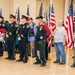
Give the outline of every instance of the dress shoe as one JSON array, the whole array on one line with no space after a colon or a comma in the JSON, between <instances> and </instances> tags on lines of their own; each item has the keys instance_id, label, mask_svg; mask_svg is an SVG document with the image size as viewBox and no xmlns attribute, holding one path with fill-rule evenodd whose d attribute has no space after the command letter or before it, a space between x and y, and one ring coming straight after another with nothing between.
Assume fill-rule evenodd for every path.
<instances>
[{"instance_id":1,"label":"dress shoe","mask_svg":"<svg viewBox=\"0 0 75 75\"><path fill-rule=\"evenodd\" d=\"M61 62L58 64L63 65L65 64L65 62Z\"/></svg>"},{"instance_id":2,"label":"dress shoe","mask_svg":"<svg viewBox=\"0 0 75 75\"><path fill-rule=\"evenodd\" d=\"M75 56L71 57L74 58L74 57Z\"/></svg>"},{"instance_id":3,"label":"dress shoe","mask_svg":"<svg viewBox=\"0 0 75 75\"><path fill-rule=\"evenodd\" d=\"M37 62L39 61L32 63L35 65L41 64L41 61Z\"/></svg>"},{"instance_id":4,"label":"dress shoe","mask_svg":"<svg viewBox=\"0 0 75 75\"><path fill-rule=\"evenodd\" d=\"M17 62L19 62L23 61L23 59L18 59Z\"/></svg>"},{"instance_id":5,"label":"dress shoe","mask_svg":"<svg viewBox=\"0 0 75 75\"><path fill-rule=\"evenodd\" d=\"M13 58L8 59L10 60L15 60L14 56Z\"/></svg>"},{"instance_id":6,"label":"dress shoe","mask_svg":"<svg viewBox=\"0 0 75 75\"><path fill-rule=\"evenodd\" d=\"M6 59L10 59L10 57L6 57L8 58L4 58Z\"/></svg>"},{"instance_id":7,"label":"dress shoe","mask_svg":"<svg viewBox=\"0 0 75 75\"><path fill-rule=\"evenodd\" d=\"M45 67L46 65L46 63L42 63L41 66L41 67Z\"/></svg>"},{"instance_id":8,"label":"dress shoe","mask_svg":"<svg viewBox=\"0 0 75 75\"><path fill-rule=\"evenodd\" d=\"M53 63L60 63L58 61L54 61Z\"/></svg>"},{"instance_id":9,"label":"dress shoe","mask_svg":"<svg viewBox=\"0 0 75 75\"><path fill-rule=\"evenodd\" d=\"M71 67L75 67L75 63L74 62L71 66Z\"/></svg>"},{"instance_id":10,"label":"dress shoe","mask_svg":"<svg viewBox=\"0 0 75 75\"><path fill-rule=\"evenodd\" d=\"M24 58L23 63L27 63L28 62L28 58L26 59L25 60Z\"/></svg>"}]
</instances>

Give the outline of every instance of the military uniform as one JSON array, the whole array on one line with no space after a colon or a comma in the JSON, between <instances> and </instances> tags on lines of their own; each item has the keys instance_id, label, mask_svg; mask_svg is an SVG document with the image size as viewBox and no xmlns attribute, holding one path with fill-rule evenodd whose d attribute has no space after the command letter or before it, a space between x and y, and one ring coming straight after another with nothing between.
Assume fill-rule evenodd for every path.
<instances>
[{"instance_id":1,"label":"military uniform","mask_svg":"<svg viewBox=\"0 0 75 75\"><path fill-rule=\"evenodd\" d=\"M4 38L5 30L5 24L3 22L3 17L1 15L0 17L2 20L0 23L0 37L1 39L1 36L3 40L1 40L0 41L0 56L3 56L3 48L4 40L3 42Z\"/></svg>"},{"instance_id":2,"label":"military uniform","mask_svg":"<svg viewBox=\"0 0 75 75\"><path fill-rule=\"evenodd\" d=\"M23 61L23 63L26 63L28 60L28 56L26 48L26 45L28 38L27 38L29 26L28 23L23 23L25 24L21 24L19 30L15 32L18 33L17 37L18 35L19 45L20 58L20 59L16 61L20 62L18 61Z\"/></svg>"},{"instance_id":3,"label":"military uniform","mask_svg":"<svg viewBox=\"0 0 75 75\"><path fill-rule=\"evenodd\" d=\"M7 30L6 33L7 42L8 52L8 57L5 59L15 60L14 45L14 44L16 36L16 26L15 28L16 23L14 22L11 23L10 22ZM10 15L10 18L14 18L14 16L12 15Z\"/></svg>"}]
</instances>

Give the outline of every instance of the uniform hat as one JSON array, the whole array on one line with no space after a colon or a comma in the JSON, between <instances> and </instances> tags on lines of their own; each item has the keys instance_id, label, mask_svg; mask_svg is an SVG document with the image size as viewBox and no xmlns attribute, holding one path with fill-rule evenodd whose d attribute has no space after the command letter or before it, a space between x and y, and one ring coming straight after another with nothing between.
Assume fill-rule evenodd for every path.
<instances>
[{"instance_id":1,"label":"uniform hat","mask_svg":"<svg viewBox=\"0 0 75 75\"><path fill-rule=\"evenodd\" d=\"M29 20L27 19L29 18L24 15L22 15L21 19L24 19Z\"/></svg>"},{"instance_id":2,"label":"uniform hat","mask_svg":"<svg viewBox=\"0 0 75 75\"><path fill-rule=\"evenodd\" d=\"M31 18L30 16L29 20L33 20L32 16Z\"/></svg>"},{"instance_id":3,"label":"uniform hat","mask_svg":"<svg viewBox=\"0 0 75 75\"><path fill-rule=\"evenodd\" d=\"M11 14L10 15L9 19L10 18L14 18L15 20L15 16Z\"/></svg>"},{"instance_id":4,"label":"uniform hat","mask_svg":"<svg viewBox=\"0 0 75 75\"><path fill-rule=\"evenodd\" d=\"M37 16L36 19L43 19L43 16Z\"/></svg>"},{"instance_id":5,"label":"uniform hat","mask_svg":"<svg viewBox=\"0 0 75 75\"><path fill-rule=\"evenodd\" d=\"M0 16L1 19L4 19L4 17Z\"/></svg>"}]
</instances>

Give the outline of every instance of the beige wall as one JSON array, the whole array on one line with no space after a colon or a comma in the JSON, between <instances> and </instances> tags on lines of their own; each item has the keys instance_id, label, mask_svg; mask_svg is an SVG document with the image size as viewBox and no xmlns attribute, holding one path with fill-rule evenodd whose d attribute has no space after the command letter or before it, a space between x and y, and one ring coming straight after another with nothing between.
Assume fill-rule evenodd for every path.
<instances>
[{"instance_id":1,"label":"beige wall","mask_svg":"<svg viewBox=\"0 0 75 75\"><path fill-rule=\"evenodd\" d=\"M31 0L33 1L29 0L13 0L14 2L14 14L15 14L18 4L20 9L20 13L22 16L22 14L26 15L27 11L27 6L29 2L29 7L30 17L31 15L34 19L35 22L36 10L36 0Z\"/></svg>"},{"instance_id":2,"label":"beige wall","mask_svg":"<svg viewBox=\"0 0 75 75\"><path fill-rule=\"evenodd\" d=\"M35 18L37 15L38 17L40 5L40 0L0 0L0 7L2 7L3 17L4 15L5 19L8 19L10 13L15 14L18 4L20 8L20 12L21 16L22 14L26 15L27 9L27 5L29 1L30 9L30 17L31 15L34 19L34 21L36 21ZM53 2L55 15L56 17L56 19L57 23L59 19L65 20L64 19L64 15L65 7L65 0L52 0ZM48 8L50 4L50 0L44 0L43 7L43 14L45 12L46 8ZM75 4L75 0L74 0L74 4ZM70 0L69 0L69 4L70 2Z\"/></svg>"},{"instance_id":3,"label":"beige wall","mask_svg":"<svg viewBox=\"0 0 75 75\"><path fill-rule=\"evenodd\" d=\"M2 15L6 18L4 19L8 19L9 14L10 10L9 3L10 0L0 0L0 7L2 7Z\"/></svg>"},{"instance_id":4,"label":"beige wall","mask_svg":"<svg viewBox=\"0 0 75 75\"><path fill-rule=\"evenodd\" d=\"M59 22L57 21L61 19L64 20L64 12L65 0L52 0L53 2L54 10L56 18L56 22ZM47 7L48 8L49 8L50 2L50 0L44 0L43 6L43 10L45 13ZM37 11L36 15L40 14L39 13L39 6L40 2L41 1L37 0L37 6L36 4Z\"/></svg>"}]
</instances>

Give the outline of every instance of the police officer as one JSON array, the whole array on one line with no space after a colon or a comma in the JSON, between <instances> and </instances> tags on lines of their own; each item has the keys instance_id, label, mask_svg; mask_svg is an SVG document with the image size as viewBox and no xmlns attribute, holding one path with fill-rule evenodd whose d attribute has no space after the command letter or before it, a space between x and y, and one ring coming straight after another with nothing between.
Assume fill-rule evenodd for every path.
<instances>
[{"instance_id":1,"label":"police officer","mask_svg":"<svg viewBox=\"0 0 75 75\"><path fill-rule=\"evenodd\" d=\"M14 44L16 31L16 26L15 28L16 23L14 22L15 16L11 14L10 15L9 20L10 20L8 28L6 32L7 43L8 51L8 57L4 59L15 60L14 48Z\"/></svg>"},{"instance_id":2,"label":"police officer","mask_svg":"<svg viewBox=\"0 0 75 75\"><path fill-rule=\"evenodd\" d=\"M17 31L18 35L16 36L18 36L19 46L20 58L20 59L16 61L19 62L23 61L23 63L27 63L28 59L28 56L26 48L27 38L29 28L29 24L27 22L28 18L24 15L23 14L21 19L22 23L19 30Z\"/></svg>"},{"instance_id":3,"label":"police officer","mask_svg":"<svg viewBox=\"0 0 75 75\"><path fill-rule=\"evenodd\" d=\"M45 25L44 25L43 21L43 17L42 16L38 16L36 19L38 20L37 30L36 35L36 40L35 47L36 53L35 51L36 55L36 62L32 63L35 64L41 64L41 67L47 66L46 65L45 52L45 44L46 38L46 34L49 33L49 28Z\"/></svg>"},{"instance_id":4,"label":"police officer","mask_svg":"<svg viewBox=\"0 0 75 75\"><path fill-rule=\"evenodd\" d=\"M0 16L0 35L1 33L0 38L1 39L1 36L3 36L2 39L4 39L5 29L4 30L5 26L5 25L3 21L4 19L4 17ZM3 56L3 47L4 41L3 40L0 40L0 52L0 56Z\"/></svg>"}]
</instances>

